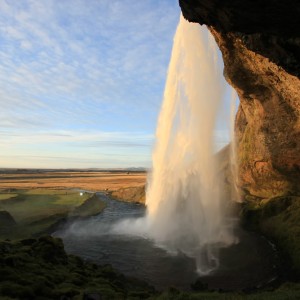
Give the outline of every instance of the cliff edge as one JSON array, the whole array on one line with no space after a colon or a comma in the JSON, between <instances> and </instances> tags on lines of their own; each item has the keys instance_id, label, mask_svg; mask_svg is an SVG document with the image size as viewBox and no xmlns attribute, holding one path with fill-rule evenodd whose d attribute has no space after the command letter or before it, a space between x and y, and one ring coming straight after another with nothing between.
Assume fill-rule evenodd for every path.
<instances>
[{"instance_id":1,"label":"cliff edge","mask_svg":"<svg viewBox=\"0 0 300 300\"><path fill-rule=\"evenodd\" d=\"M239 161L239 185L245 196L252 195L258 198L269 198L286 195L300 195L300 189L300 73L300 2L291 0L285 1L266 0L262 1L196 0L179 0L183 15L189 21L207 25L217 41L223 56L224 64L224 75L226 79L236 90L240 99L240 104L235 123L235 129Z\"/></svg>"}]
</instances>

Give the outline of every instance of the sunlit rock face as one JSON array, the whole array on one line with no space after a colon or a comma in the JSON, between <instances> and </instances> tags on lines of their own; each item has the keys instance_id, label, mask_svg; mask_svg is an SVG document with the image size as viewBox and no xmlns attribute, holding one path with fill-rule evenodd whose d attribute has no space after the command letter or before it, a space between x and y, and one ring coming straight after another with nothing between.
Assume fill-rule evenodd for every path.
<instances>
[{"instance_id":1,"label":"sunlit rock face","mask_svg":"<svg viewBox=\"0 0 300 300\"><path fill-rule=\"evenodd\" d=\"M287 194L300 194L300 78L300 3L296 1L255 1L179 0L184 16L190 21L208 25L216 40L222 52L225 66L224 73L226 79L236 90L240 99L240 104L235 125L239 162L240 186L245 195L249 194L262 198L267 198Z\"/></svg>"}]
</instances>

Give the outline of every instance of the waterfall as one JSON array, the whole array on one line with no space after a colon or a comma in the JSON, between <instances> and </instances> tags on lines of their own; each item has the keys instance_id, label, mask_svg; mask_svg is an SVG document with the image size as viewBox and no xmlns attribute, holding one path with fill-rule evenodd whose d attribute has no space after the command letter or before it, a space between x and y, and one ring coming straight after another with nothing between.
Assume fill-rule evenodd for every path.
<instances>
[{"instance_id":1,"label":"waterfall","mask_svg":"<svg viewBox=\"0 0 300 300\"><path fill-rule=\"evenodd\" d=\"M153 154L153 167L149 179L146 198L147 212L146 216L148 233L158 244L171 252L180 252L195 258L197 263L198 274L206 274L217 268L219 264L218 253L220 248L233 242L232 232L229 228L226 220L221 181L218 175L215 155L214 134L216 119L219 107L223 97L224 89L222 81L222 71L218 62L217 47L213 38L205 26L189 23L181 15L174 39L173 49L169 66L162 107L159 118L156 136L156 144Z\"/></svg>"}]
</instances>

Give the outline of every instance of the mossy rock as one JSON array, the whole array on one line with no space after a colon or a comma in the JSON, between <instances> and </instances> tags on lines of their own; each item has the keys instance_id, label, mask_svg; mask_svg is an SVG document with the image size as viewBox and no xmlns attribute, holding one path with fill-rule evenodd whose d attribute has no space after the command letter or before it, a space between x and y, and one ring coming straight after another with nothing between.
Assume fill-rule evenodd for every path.
<instances>
[{"instance_id":1,"label":"mossy rock","mask_svg":"<svg viewBox=\"0 0 300 300\"><path fill-rule=\"evenodd\" d=\"M65 254L63 243L61 239L57 238L54 239L49 236L45 236L38 239L38 242L33 244L32 247L34 255L35 256L39 257L51 263L58 264L66 264L68 259L66 252Z\"/></svg>"},{"instance_id":2,"label":"mossy rock","mask_svg":"<svg viewBox=\"0 0 300 300\"><path fill-rule=\"evenodd\" d=\"M75 296L80 294L80 289L75 286L76 285L65 283L62 284L62 285L55 289L55 293L60 297L64 296L67 297L71 298L71 299Z\"/></svg>"},{"instance_id":3,"label":"mossy rock","mask_svg":"<svg viewBox=\"0 0 300 300\"><path fill-rule=\"evenodd\" d=\"M28 286L26 286L20 285L10 281L11 282L2 282L0 287L0 291L1 295L11 297L17 299L33 299L35 298L35 294L32 288Z\"/></svg>"},{"instance_id":4,"label":"mossy rock","mask_svg":"<svg viewBox=\"0 0 300 300\"><path fill-rule=\"evenodd\" d=\"M5 228L17 225L16 221L14 219L11 214L7 211L3 210L0 210L0 229L3 228Z\"/></svg>"},{"instance_id":5,"label":"mossy rock","mask_svg":"<svg viewBox=\"0 0 300 300\"><path fill-rule=\"evenodd\" d=\"M140 293L140 296L145 295L153 295L153 289L146 284L139 281L132 284L132 279L129 279L108 265L104 266L98 266L92 263L85 262L81 259L72 255L69 256L65 253L62 240L48 236L37 239L29 239L17 242L0 242L0 248L1 252L0 261L0 298L5 297L15 299L82 299L84 292L91 291L98 291L101 295L102 299L125 299L129 293Z\"/></svg>"},{"instance_id":6,"label":"mossy rock","mask_svg":"<svg viewBox=\"0 0 300 300\"><path fill-rule=\"evenodd\" d=\"M293 279L300 279L300 197L296 196L288 196L284 197L277 197L260 201L260 205L256 205L255 209L251 203L245 203L242 213L242 223L248 228L258 230L275 243L283 256L284 263L284 267Z\"/></svg>"}]
</instances>

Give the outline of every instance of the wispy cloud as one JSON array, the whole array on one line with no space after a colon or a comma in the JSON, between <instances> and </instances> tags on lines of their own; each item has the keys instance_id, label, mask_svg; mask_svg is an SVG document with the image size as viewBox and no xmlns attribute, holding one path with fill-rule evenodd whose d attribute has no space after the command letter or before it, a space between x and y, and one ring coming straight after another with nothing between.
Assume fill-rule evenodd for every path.
<instances>
[{"instance_id":1,"label":"wispy cloud","mask_svg":"<svg viewBox=\"0 0 300 300\"><path fill-rule=\"evenodd\" d=\"M145 0L141 1L123 0L60 0L28 0L20 1L0 0L0 166L41 167L55 166L60 167L85 166L93 167L124 166L150 166L150 156L157 116L162 98L165 79L175 30L178 22L180 9L176 0ZM217 136L218 143L223 146L228 139L221 129Z\"/></svg>"},{"instance_id":2,"label":"wispy cloud","mask_svg":"<svg viewBox=\"0 0 300 300\"><path fill-rule=\"evenodd\" d=\"M131 1L89 1L87 6L86 1L32 1L12 2L1 0L2 13L0 15L0 30L2 46L0 50L0 72L1 90L8 95L14 94L14 105L26 103L29 108L35 107L32 98L44 105L52 107L52 115L61 119L62 123L72 123L79 113L75 108L79 107L84 117L91 115L95 117L94 105L104 104L110 107L110 102L114 103L113 111L109 111L119 116L124 110L133 111L138 104L140 111L152 110L156 113L159 106L171 46L172 36L175 29L179 11L176 1L142 1L133 6ZM106 109L101 110L98 105L96 112L100 115L106 115ZM51 120L51 111L46 114L41 109L41 114Z\"/></svg>"},{"instance_id":3,"label":"wispy cloud","mask_svg":"<svg viewBox=\"0 0 300 300\"><path fill-rule=\"evenodd\" d=\"M129 0L120 0L86 1L82 0L44 1L33 0L17 1L0 0L0 130L1 152L0 165L7 165L3 162L4 156L9 165L8 158L24 154L28 157L38 149L44 153L41 144L51 144L51 150L56 158L65 146L73 153L77 148L98 149L113 149L112 154L116 156L125 149L143 148L144 162L149 159L150 142L138 139L139 131L153 136L157 113L160 105L172 41L179 14L178 2L174 0L155 1L151 0L139 1L134 4ZM109 138L106 139L90 132L107 132ZM71 132L70 136L61 135L62 130Z\"/></svg>"}]
</instances>

